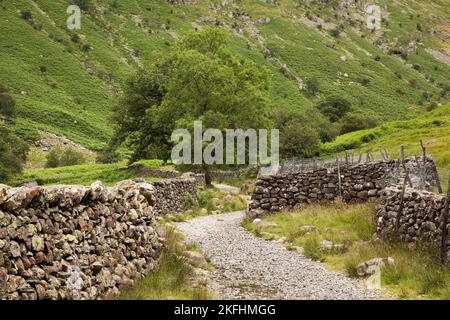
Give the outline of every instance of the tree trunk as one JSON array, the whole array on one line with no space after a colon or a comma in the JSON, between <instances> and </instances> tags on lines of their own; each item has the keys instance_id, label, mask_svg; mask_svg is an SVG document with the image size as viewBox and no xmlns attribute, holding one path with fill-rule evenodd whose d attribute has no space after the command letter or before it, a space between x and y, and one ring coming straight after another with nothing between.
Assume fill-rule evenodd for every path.
<instances>
[{"instance_id":1,"label":"tree trunk","mask_svg":"<svg viewBox=\"0 0 450 320\"><path fill-rule=\"evenodd\" d=\"M202 164L202 170L205 176L205 179L206 187L212 187L212 178L209 170L208 165L204 164Z\"/></svg>"}]
</instances>

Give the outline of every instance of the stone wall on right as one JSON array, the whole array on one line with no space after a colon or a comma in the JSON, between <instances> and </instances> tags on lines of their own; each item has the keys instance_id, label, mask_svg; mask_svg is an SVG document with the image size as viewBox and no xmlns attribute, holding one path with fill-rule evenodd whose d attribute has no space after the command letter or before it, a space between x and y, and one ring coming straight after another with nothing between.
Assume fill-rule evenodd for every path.
<instances>
[{"instance_id":1,"label":"stone wall on right","mask_svg":"<svg viewBox=\"0 0 450 320\"><path fill-rule=\"evenodd\" d=\"M407 188L405 192L403 209L400 211L401 206L402 188L398 186L386 188L382 191L379 200L379 207L376 218L376 226L377 234L384 239L398 236L399 240L411 243L424 242L429 243L436 248L441 248L443 219L445 212L445 208L446 196L425 191L420 191L416 189ZM447 258L450 262L450 241L447 237L446 246ZM399 213L401 214L397 233L395 230L396 221ZM450 233L450 222L447 225L447 235Z\"/></svg>"},{"instance_id":2,"label":"stone wall on right","mask_svg":"<svg viewBox=\"0 0 450 320\"><path fill-rule=\"evenodd\" d=\"M319 167L307 171L259 177L256 182L256 186L249 205L248 216L251 218L284 210L297 209L312 203L333 203L337 198L341 198L348 203L360 203L378 199L381 193L386 187L403 184L406 170L409 170L410 182L414 188L422 190L432 190L436 183L436 168L432 157L420 158L406 158L404 164L397 160L370 161L352 164L350 163L332 167Z\"/></svg>"}]
</instances>

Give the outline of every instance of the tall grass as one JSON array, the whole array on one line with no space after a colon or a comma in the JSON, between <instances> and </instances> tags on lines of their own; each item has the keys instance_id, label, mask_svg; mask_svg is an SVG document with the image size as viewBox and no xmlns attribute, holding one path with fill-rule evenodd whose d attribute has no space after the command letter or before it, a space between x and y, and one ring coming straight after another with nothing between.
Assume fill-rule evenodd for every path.
<instances>
[{"instance_id":1,"label":"tall grass","mask_svg":"<svg viewBox=\"0 0 450 320\"><path fill-rule=\"evenodd\" d=\"M132 287L124 291L120 298L126 300L204 300L213 298L206 287L201 285L193 286L191 280L193 274L193 270L183 253L187 249L180 244L181 236L175 232L173 228L168 228L165 235L166 239L165 247L162 252L156 270L143 279L139 281Z\"/></svg>"},{"instance_id":2,"label":"tall grass","mask_svg":"<svg viewBox=\"0 0 450 320\"><path fill-rule=\"evenodd\" d=\"M382 268L382 285L400 298L407 299L450 299L450 266L440 264L436 250L424 244L410 245L403 243L397 243L373 241L372 236L375 231L374 226L374 217L377 206L373 203L353 205L339 203L335 205L314 205L299 211L278 214L265 217L259 226L247 221L243 225L258 236L268 239L287 237L287 248L303 247L303 254L308 257L325 263L330 269L345 272L352 277L357 277L357 265L368 260L379 257L384 258L390 257L394 258L394 265ZM343 244L344 248L329 250L320 250L319 245L322 240L331 241L335 244ZM301 228L305 226L316 226L316 231L306 231Z\"/></svg>"}]
</instances>

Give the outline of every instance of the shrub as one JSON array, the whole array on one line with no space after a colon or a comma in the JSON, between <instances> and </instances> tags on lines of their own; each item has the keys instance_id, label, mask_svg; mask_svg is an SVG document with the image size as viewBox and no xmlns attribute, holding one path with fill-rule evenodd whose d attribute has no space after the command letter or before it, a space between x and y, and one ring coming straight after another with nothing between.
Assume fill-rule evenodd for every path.
<instances>
[{"instance_id":1,"label":"shrub","mask_svg":"<svg viewBox=\"0 0 450 320\"><path fill-rule=\"evenodd\" d=\"M80 36L77 34L73 34L71 37L71 41L75 43L78 43L80 40Z\"/></svg>"},{"instance_id":2,"label":"shrub","mask_svg":"<svg viewBox=\"0 0 450 320\"><path fill-rule=\"evenodd\" d=\"M90 0L72 0L71 2L74 4L79 6L81 10L85 11L89 11L92 7L92 1Z\"/></svg>"},{"instance_id":3,"label":"shrub","mask_svg":"<svg viewBox=\"0 0 450 320\"><path fill-rule=\"evenodd\" d=\"M358 81L362 84L360 85L366 86L370 83L370 79L368 78L363 78Z\"/></svg>"},{"instance_id":4,"label":"shrub","mask_svg":"<svg viewBox=\"0 0 450 320\"><path fill-rule=\"evenodd\" d=\"M366 129L375 126L376 124L375 120L369 116L365 114L359 113L348 113L342 117L338 122L340 134L344 134L350 132Z\"/></svg>"},{"instance_id":5,"label":"shrub","mask_svg":"<svg viewBox=\"0 0 450 320\"><path fill-rule=\"evenodd\" d=\"M338 120L351 110L351 103L346 99L342 97L336 96L331 96L320 102L317 106L317 109L332 122L336 122Z\"/></svg>"},{"instance_id":6,"label":"shrub","mask_svg":"<svg viewBox=\"0 0 450 320\"><path fill-rule=\"evenodd\" d=\"M84 44L81 46L81 50L85 52L87 52L93 49L92 48L89 44Z\"/></svg>"},{"instance_id":7,"label":"shrub","mask_svg":"<svg viewBox=\"0 0 450 320\"><path fill-rule=\"evenodd\" d=\"M340 30L336 28L337 29L333 29L329 31L330 35L336 38L339 37L340 33Z\"/></svg>"},{"instance_id":8,"label":"shrub","mask_svg":"<svg viewBox=\"0 0 450 320\"><path fill-rule=\"evenodd\" d=\"M46 168L53 168L57 167L66 166L78 165L86 163L86 159L84 154L70 147L63 149L58 147L53 149L48 153L47 157Z\"/></svg>"},{"instance_id":9,"label":"shrub","mask_svg":"<svg viewBox=\"0 0 450 320\"><path fill-rule=\"evenodd\" d=\"M4 126L0 126L0 183L7 183L14 175L19 174L22 170L22 166L25 161L28 150L28 145L20 138Z\"/></svg>"},{"instance_id":10,"label":"shrub","mask_svg":"<svg viewBox=\"0 0 450 320\"><path fill-rule=\"evenodd\" d=\"M27 10L21 10L20 13L20 17L25 20L27 21L31 21L33 17L31 11Z\"/></svg>"},{"instance_id":11,"label":"shrub","mask_svg":"<svg viewBox=\"0 0 450 320\"><path fill-rule=\"evenodd\" d=\"M112 163L117 163L120 159L119 154L112 148L108 146L108 147L104 149L97 155L96 162L99 163L105 163L103 164Z\"/></svg>"},{"instance_id":12,"label":"shrub","mask_svg":"<svg viewBox=\"0 0 450 320\"><path fill-rule=\"evenodd\" d=\"M306 93L307 91L308 95L313 96L316 94L319 89L319 83L317 79L315 78L310 78L312 79L307 79L305 84L306 88Z\"/></svg>"},{"instance_id":13,"label":"shrub","mask_svg":"<svg viewBox=\"0 0 450 320\"><path fill-rule=\"evenodd\" d=\"M8 94L5 92L1 93L0 94L0 115L2 115L7 118L13 117L15 113L15 107L16 103L13 97L12 97Z\"/></svg>"}]
</instances>

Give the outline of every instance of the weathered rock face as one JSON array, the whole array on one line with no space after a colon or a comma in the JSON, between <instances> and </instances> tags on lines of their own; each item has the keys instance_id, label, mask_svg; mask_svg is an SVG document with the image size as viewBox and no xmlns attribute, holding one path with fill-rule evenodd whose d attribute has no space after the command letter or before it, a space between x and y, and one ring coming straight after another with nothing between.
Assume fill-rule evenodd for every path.
<instances>
[{"instance_id":1,"label":"weathered rock face","mask_svg":"<svg viewBox=\"0 0 450 320\"><path fill-rule=\"evenodd\" d=\"M162 206L167 208L178 207L178 194L171 189L180 189L195 194L195 179L176 182L171 181L151 184L145 182L125 181L114 187L105 187L95 182L91 187L71 186L53 187L49 188L35 187L10 188L5 186L0 186L0 299L95 299L113 297L119 293L119 289L132 283L154 269L164 240L157 235L155 220L156 209Z\"/></svg>"},{"instance_id":2,"label":"weathered rock face","mask_svg":"<svg viewBox=\"0 0 450 320\"><path fill-rule=\"evenodd\" d=\"M435 248L440 248L441 244L442 220L445 207L445 196L429 192L407 188L404 197L404 206L401 213L398 234L399 239L406 242L424 242L431 243ZM378 235L383 238L388 238L394 236L395 227L397 216L400 210L401 195L402 191L399 187L386 188L381 194L380 199L380 205L377 214L376 226ZM447 255L450 259L450 240L447 240ZM448 234L450 234L450 221L447 226Z\"/></svg>"},{"instance_id":3,"label":"weathered rock face","mask_svg":"<svg viewBox=\"0 0 450 320\"><path fill-rule=\"evenodd\" d=\"M257 180L248 213L251 218L285 209L296 209L311 203L331 203L341 196L344 201L350 203L359 203L378 199L383 189L387 186L396 184L404 179L405 173L403 168L398 161L392 160L390 161L376 161L354 164L342 165L339 169L335 167L326 167L314 169L304 172L282 174L265 177L261 177ZM428 157L424 163L422 159L408 158L405 162L411 173L411 179L415 186L422 188L430 188L435 184L434 177L435 167L432 159ZM338 171L340 172L341 190L339 186L339 181Z\"/></svg>"}]
</instances>

